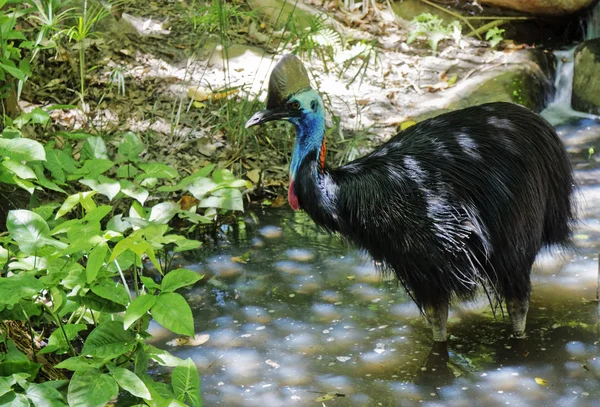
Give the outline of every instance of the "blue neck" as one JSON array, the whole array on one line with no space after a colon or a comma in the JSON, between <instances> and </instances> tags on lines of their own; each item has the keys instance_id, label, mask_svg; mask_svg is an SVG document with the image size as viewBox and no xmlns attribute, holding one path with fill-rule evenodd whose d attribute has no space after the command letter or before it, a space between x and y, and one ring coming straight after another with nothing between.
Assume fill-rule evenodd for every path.
<instances>
[{"instance_id":1,"label":"blue neck","mask_svg":"<svg viewBox=\"0 0 600 407\"><path fill-rule=\"evenodd\" d=\"M290 178L295 179L301 164L307 155L312 151L316 151L316 159L318 160L320 156L325 134L325 122L324 117L320 114L311 112L305 114L299 118L290 119L296 128L296 139L293 156L290 168ZM315 170L315 178L318 174ZM313 168L318 168L318 165Z\"/></svg>"}]
</instances>

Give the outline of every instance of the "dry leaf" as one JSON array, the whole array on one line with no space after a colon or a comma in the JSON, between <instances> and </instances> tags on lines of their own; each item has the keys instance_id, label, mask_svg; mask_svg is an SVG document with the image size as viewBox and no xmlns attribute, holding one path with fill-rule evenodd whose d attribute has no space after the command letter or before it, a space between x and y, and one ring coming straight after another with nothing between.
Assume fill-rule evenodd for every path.
<instances>
[{"instance_id":1,"label":"dry leaf","mask_svg":"<svg viewBox=\"0 0 600 407\"><path fill-rule=\"evenodd\" d=\"M265 361L266 364L274 368L274 369L278 369L280 366L279 364L269 359Z\"/></svg>"},{"instance_id":2,"label":"dry leaf","mask_svg":"<svg viewBox=\"0 0 600 407\"><path fill-rule=\"evenodd\" d=\"M178 202L182 210L188 210L192 207L198 204L200 201L195 198L192 196L183 196Z\"/></svg>"},{"instance_id":3,"label":"dry leaf","mask_svg":"<svg viewBox=\"0 0 600 407\"><path fill-rule=\"evenodd\" d=\"M535 380L537 384L543 386L547 386L547 381L544 379L537 377L536 376Z\"/></svg>"},{"instance_id":4,"label":"dry leaf","mask_svg":"<svg viewBox=\"0 0 600 407\"><path fill-rule=\"evenodd\" d=\"M259 182L260 176L260 169L255 169L247 172L246 175L252 182L256 184Z\"/></svg>"}]
</instances>

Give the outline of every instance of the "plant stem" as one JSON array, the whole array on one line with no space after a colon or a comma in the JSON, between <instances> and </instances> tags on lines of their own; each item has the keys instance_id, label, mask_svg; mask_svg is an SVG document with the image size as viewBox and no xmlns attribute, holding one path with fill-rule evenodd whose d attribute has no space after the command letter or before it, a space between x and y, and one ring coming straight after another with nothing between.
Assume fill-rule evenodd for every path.
<instances>
[{"instance_id":1,"label":"plant stem","mask_svg":"<svg viewBox=\"0 0 600 407\"><path fill-rule=\"evenodd\" d=\"M59 317L53 312L51 308L44 304L43 305L44 307L50 314L54 319L63 334L65 341L68 345L71 356L77 356L77 354L73 346L68 338L68 337L63 324Z\"/></svg>"}]
</instances>

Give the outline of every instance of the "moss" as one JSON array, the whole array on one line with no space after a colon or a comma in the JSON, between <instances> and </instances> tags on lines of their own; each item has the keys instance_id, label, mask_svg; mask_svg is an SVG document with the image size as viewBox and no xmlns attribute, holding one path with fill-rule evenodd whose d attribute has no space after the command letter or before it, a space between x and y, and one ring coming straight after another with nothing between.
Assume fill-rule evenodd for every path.
<instances>
[{"instance_id":1,"label":"moss","mask_svg":"<svg viewBox=\"0 0 600 407\"><path fill-rule=\"evenodd\" d=\"M572 103L573 108L580 111L596 114L600 114L600 39L596 39L585 42L578 47L575 54L575 65L574 69Z\"/></svg>"}]
</instances>

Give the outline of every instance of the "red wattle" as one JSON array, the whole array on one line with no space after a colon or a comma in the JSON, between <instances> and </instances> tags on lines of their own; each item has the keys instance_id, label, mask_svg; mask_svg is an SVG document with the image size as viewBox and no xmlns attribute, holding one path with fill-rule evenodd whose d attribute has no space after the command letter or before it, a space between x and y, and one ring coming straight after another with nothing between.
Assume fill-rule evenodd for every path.
<instances>
[{"instance_id":1,"label":"red wattle","mask_svg":"<svg viewBox=\"0 0 600 407\"><path fill-rule=\"evenodd\" d=\"M291 207L294 211L296 211L300 209L298 198L295 192L295 188L294 181L290 180L288 192L288 201Z\"/></svg>"}]
</instances>

